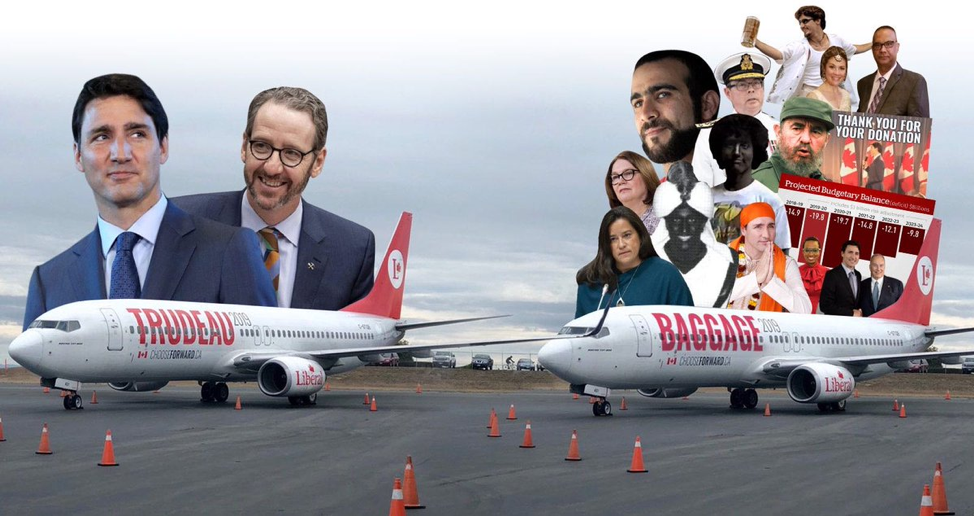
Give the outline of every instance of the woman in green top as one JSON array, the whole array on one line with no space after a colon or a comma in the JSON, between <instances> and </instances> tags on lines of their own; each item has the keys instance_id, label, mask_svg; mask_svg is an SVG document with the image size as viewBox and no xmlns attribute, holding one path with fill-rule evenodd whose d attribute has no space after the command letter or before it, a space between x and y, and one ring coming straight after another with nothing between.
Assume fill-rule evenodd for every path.
<instances>
[{"instance_id":1,"label":"woman in green top","mask_svg":"<svg viewBox=\"0 0 974 516\"><path fill-rule=\"evenodd\" d=\"M576 318L607 306L642 305L672 305L693 306L691 293L679 271L670 263L659 258L642 221L628 208L620 206L608 211L602 221L599 234L598 252L594 260L579 270L576 276L578 287L576 310Z\"/></svg>"}]
</instances>

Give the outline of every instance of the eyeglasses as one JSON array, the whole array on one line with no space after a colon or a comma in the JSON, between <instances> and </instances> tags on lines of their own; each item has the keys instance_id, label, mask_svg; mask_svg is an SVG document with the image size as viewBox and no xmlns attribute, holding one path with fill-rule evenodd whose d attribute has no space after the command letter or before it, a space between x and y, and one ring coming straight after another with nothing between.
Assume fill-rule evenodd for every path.
<instances>
[{"instance_id":1,"label":"eyeglasses","mask_svg":"<svg viewBox=\"0 0 974 516\"><path fill-rule=\"evenodd\" d=\"M731 81L727 86L731 89L735 89L739 91L744 91L755 90L763 88L763 80L757 79L750 80L745 80Z\"/></svg>"},{"instance_id":2,"label":"eyeglasses","mask_svg":"<svg viewBox=\"0 0 974 516\"><path fill-rule=\"evenodd\" d=\"M807 253L815 253L820 252L820 248L804 248L803 251Z\"/></svg>"},{"instance_id":3,"label":"eyeglasses","mask_svg":"<svg viewBox=\"0 0 974 516\"><path fill-rule=\"evenodd\" d=\"M803 18L798 20L799 24L803 26L813 21L815 21L811 18Z\"/></svg>"},{"instance_id":4,"label":"eyeglasses","mask_svg":"<svg viewBox=\"0 0 974 516\"><path fill-rule=\"evenodd\" d=\"M890 50L898 43L895 41L888 41L884 42L874 42L872 45L872 49L878 51L884 47L888 50Z\"/></svg>"},{"instance_id":5,"label":"eyeglasses","mask_svg":"<svg viewBox=\"0 0 974 516\"><path fill-rule=\"evenodd\" d=\"M637 172L637 170L633 169L628 169L619 174L610 174L610 183L613 185L620 184L632 180Z\"/></svg>"},{"instance_id":6,"label":"eyeglasses","mask_svg":"<svg viewBox=\"0 0 974 516\"><path fill-rule=\"evenodd\" d=\"M277 151L282 164L288 167L296 167L302 162L305 156L314 152L314 149L304 152L291 148L278 149L265 142L258 140L249 140L249 147L252 155L257 159L263 161L267 160Z\"/></svg>"}]
</instances>

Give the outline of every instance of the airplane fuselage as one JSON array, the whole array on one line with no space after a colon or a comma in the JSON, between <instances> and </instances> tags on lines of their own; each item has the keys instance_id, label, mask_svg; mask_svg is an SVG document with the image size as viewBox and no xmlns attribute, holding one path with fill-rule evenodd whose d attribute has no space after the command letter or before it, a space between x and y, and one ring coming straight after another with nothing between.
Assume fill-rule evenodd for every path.
<instances>
[{"instance_id":1,"label":"airplane fuselage","mask_svg":"<svg viewBox=\"0 0 974 516\"><path fill-rule=\"evenodd\" d=\"M403 334L395 328L397 321L379 316L355 313L147 300L101 300L75 303L49 311L18 339L34 342L29 368L42 377L60 377L83 382L167 381L186 380L211 381L246 381L255 379L258 371L235 366L234 361L239 356L300 354L304 350L343 348L362 348L394 345ZM366 363L356 357L343 357L317 361L328 374L347 371Z\"/></svg>"},{"instance_id":2,"label":"airplane fuselage","mask_svg":"<svg viewBox=\"0 0 974 516\"><path fill-rule=\"evenodd\" d=\"M829 362L829 358L919 352L926 349L933 340L924 336L924 326L891 320L666 306L629 306L610 309L602 331L595 337L550 342L543 347L539 355L540 362L559 377L573 384L593 384L608 388L637 389L712 387L784 387L788 374L776 374L776 362ZM849 369L858 382L894 371L888 364L872 364ZM596 327L602 312L596 312L571 321L561 333L584 333L583 329Z\"/></svg>"}]
</instances>

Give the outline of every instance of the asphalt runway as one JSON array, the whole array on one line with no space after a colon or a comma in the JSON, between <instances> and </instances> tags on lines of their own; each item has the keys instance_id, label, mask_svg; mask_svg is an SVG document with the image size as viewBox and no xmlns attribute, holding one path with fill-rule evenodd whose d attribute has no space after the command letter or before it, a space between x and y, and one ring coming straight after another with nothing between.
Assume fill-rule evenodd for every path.
<instances>
[{"instance_id":1,"label":"asphalt runway","mask_svg":"<svg viewBox=\"0 0 974 516\"><path fill-rule=\"evenodd\" d=\"M619 395L613 395L615 417L594 418L588 403L561 392L461 393L377 392L377 413L363 405L364 392L342 391L322 392L314 408L290 408L284 400L268 398L249 386L231 386L231 400L242 395L243 411L233 411L233 404L200 404L196 387L169 387L156 394L98 390L99 404L90 405L91 391L85 391L85 410L65 412L56 393L44 394L35 386L1 385L0 410L6 442L0 442L0 514L277 514L388 515L393 478L402 476L407 454L413 457L420 499L427 509L408 512L413 515L667 514L912 515L918 512L923 483L931 483L936 461L942 461L950 508L960 514L974 513L974 476L967 466L974 458L974 399L906 398L908 418L899 419L886 398L851 399L845 414L819 414L815 407L793 403L781 392L761 391L761 407L769 401L774 415L730 410L725 394L696 394L688 400L655 400L627 393L628 412L619 411ZM648 474L628 474L635 436L640 435ZM106 430L111 428L118 467L99 468ZM36 455L43 423L49 423L52 456ZM581 462L565 462L573 428L578 431ZM487 437L490 408L498 410L502 438ZM535 449L520 449L526 420L531 419ZM506 421L510 403L515 403L518 421Z\"/></svg>"}]
</instances>

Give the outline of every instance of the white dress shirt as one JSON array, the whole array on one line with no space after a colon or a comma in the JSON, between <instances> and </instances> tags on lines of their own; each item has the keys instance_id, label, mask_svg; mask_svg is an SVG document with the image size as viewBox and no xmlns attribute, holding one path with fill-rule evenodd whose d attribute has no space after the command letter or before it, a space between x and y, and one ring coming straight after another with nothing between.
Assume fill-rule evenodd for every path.
<instances>
[{"instance_id":1,"label":"white dress shirt","mask_svg":"<svg viewBox=\"0 0 974 516\"><path fill-rule=\"evenodd\" d=\"M111 289L111 275L114 259L116 254L115 241L120 234L126 231L136 233L141 237L135 245L132 251L139 277L140 287L144 286L145 281L160 226L165 213L168 202L163 194L157 203L145 213L128 229L123 229L105 221L99 215L97 223L101 241L102 254L104 258L106 295L110 295Z\"/></svg>"},{"instance_id":2,"label":"white dress shirt","mask_svg":"<svg viewBox=\"0 0 974 516\"><path fill-rule=\"evenodd\" d=\"M303 217L303 200L300 200L297 209L288 217L275 226L268 226L252 208L245 193L242 199L241 214L241 226L257 232L267 227L272 227L282 235L278 242L279 261L278 302L279 307L290 308L296 274L298 249Z\"/></svg>"}]
</instances>

